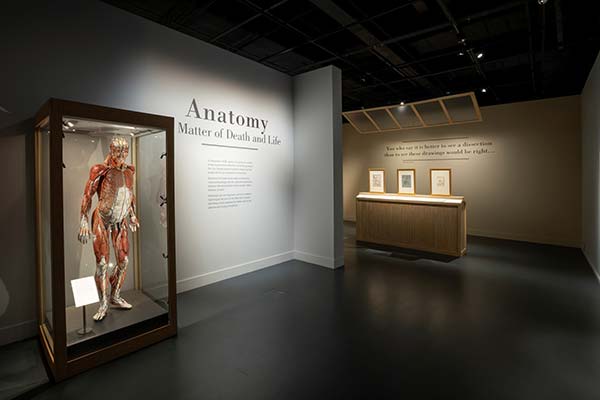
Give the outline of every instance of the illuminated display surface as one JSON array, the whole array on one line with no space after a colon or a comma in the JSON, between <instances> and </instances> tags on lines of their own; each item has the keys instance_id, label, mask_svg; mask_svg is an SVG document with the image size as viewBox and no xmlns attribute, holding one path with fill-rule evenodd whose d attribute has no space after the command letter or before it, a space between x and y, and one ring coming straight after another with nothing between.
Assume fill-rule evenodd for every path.
<instances>
[{"instance_id":1,"label":"illuminated display surface","mask_svg":"<svg viewBox=\"0 0 600 400\"><path fill-rule=\"evenodd\" d=\"M426 203L431 204L461 204L465 201L463 197L445 197L422 195L410 195L388 194L359 193L356 198L359 200L382 200L396 202Z\"/></svg>"}]
</instances>

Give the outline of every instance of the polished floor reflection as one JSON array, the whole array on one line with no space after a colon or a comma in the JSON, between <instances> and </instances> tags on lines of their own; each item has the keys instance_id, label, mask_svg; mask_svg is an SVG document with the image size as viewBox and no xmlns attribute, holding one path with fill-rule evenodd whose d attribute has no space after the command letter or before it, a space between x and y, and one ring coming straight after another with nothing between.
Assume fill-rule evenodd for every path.
<instances>
[{"instance_id":1,"label":"polished floor reflection","mask_svg":"<svg viewBox=\"0 0 600 400\"><path fill-rule=\"evenodd\" d=\"M443 399L599 399L600 395L600 286L580 250L470 237L468 256L456 260L434 260L396 252L356 247L351 224L346 226L346 267L336 271L293 261L179 295L180 315L179 336L83 374L36 394L37 399L175 398L180 399L291 399L370 398Z\"/></svg>"}]
</instances>

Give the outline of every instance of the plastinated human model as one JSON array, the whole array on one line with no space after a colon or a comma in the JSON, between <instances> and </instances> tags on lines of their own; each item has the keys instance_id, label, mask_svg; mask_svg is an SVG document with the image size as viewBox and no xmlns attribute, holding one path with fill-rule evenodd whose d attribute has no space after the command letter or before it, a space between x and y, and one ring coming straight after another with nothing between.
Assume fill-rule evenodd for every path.
<instances>
[{"instance_id":1,"label":"plastinated human model","mask_svg":"<svg viewBox=\"0 0 600 400\"><path fill-rule=\"evenodd\" d=\"M126 309L132 309L131 304L121 297L120 292L125 278L128 261L129 242L127 228L134 232L139 228L139 222L135 214L135 199L133 193L133 180L135 169L132 165L127 165L125 161L128 155L129 147L128 142L120 137L114 137L110 145L110 151L104 162L93 166L90 170L89 178L85 186L81 207L81 215L78 239L81 243L86 244L91 235L93 239L93 247L96 260L95 282L100 295L100 307L93 317L94 321L101 321L106 315L110 305L117 308ZM117 264L109 277L108 263L110 254L110 244L111 240ZM94 194L98 195L98 203L92 214L92 230L89 229L88 218ZM110 299L108 292L109 284L111 288Z\"/></svg>"}]
</instances>

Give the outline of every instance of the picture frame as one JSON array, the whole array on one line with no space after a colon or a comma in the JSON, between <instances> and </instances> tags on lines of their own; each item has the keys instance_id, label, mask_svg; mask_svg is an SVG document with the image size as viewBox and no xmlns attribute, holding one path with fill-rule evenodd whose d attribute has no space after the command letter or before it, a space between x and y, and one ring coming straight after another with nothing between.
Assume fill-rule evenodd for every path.
<instances>
[{"instance_id":1,"label":"picture frame","mask_svg":"<svg viewBox=\"0 0 600 400\"><path fill-rule=\"evenodd\" d=\"M374 193L385 193L385 170L380 168L369 168L369 192Z\"/></svg>"},{"instance_id":2,"label":"picture frame","mask_svg":"<svg viewBox=\"0 0 600 400\"><path fill-rule=\"evenodd\" d=\"M451 196L452 189L451 188L451 169L430 169L430 194L433 196Z\"/></svg>"},{"instance_id":3,"label":"picture frame","mask_svg":"<svg viewBox=\"0 0 600 400\"><path fill-rule=\"evenodd\" d=\"M397 184L398 189L397 194L407 194L412 195L416 194L416 169L397 169Z\"/></svg>"}]
</instances>

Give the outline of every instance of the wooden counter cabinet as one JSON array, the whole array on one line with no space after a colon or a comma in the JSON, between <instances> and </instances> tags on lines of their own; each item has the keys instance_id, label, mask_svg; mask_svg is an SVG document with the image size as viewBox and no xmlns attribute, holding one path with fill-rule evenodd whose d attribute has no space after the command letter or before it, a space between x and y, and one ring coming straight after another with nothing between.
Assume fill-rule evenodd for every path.
<instances>
[{"instance_id":1,"label":"wooden counter cabinet","mask_svg":"<svg viewBox=\"0 0 600 400\"><path fill-rule=\"evenodd\" d=\"M382 194L360 193L356 198L356 240L361 242L398 247L459 257L466 254L467 243L466 236L466 204L464 198L455 196L447 197L418 195L410 196L395 194Z\"/></svg>"}]
</instances>

